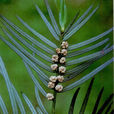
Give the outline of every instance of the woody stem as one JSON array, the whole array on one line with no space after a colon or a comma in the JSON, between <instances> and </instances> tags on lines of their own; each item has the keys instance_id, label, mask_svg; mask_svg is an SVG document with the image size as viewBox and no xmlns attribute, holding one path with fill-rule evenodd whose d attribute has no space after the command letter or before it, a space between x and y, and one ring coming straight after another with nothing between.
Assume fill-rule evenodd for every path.
<instances>
[{"instance_id":1,"label":"woody stem","mask_svg":"<svg viewBox=\"0 0 114 114\"><path fill-rule=\"evenodd\" d=\"M56 114L55 113L56 101L57 93L58 92L54 91L54 98L52 104L52 114ZM64 32L62 33L61 31L60 38L60 42L62 42L63 38ZM58 74L60 73L55 73Z\"/></svg>"},{"instance_id":2,"label":"woody stem","mask_svg":"<svg viewBox=\"0 0 114 114\"><path fill-rule=\"evenodd\" d=\"M56 102L56 97L57 93L58 92L54 91L54 98L52 104L52 114L55 114L55 110Z\"/></svg>"}]
</instances>

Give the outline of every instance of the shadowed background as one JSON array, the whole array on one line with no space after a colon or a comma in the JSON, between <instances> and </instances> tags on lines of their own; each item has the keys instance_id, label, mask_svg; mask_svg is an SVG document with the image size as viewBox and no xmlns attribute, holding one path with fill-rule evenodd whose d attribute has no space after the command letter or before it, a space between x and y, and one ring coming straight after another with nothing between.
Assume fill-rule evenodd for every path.
<instances>
[{"instance_id":1,"label":"shadowed background","mask_svg":"<svg viewBox=\"0 0 114 114\"><path fill-rule=\"evenodd\" d=\"M0 14L1 14L10 20L21 28L29 34L34 37L39 41L43 43L42 41L37 38L29 31L17 20L16 15L18 15L32 27L40 33L51 40L51 41L55 42L55 41L51 34L48 30L45 24L42 20L40 16L37 12L35 8L34 4L32 0L0 0ZM25 68L23 62L19 56L14 52L5 44L0 40L0 55L3 59L9 75L11 82L13 83L19 94L21 97L21 92L24 92L28 97L36 108L37 104L35 97L34 90L34 85ZM68 40L69 44L74 44L86 40L103 32L107 30L112 27L112 0L102 0L101 3L100 7L93 17L74 35ZM95 76L96 78L94 83L92 92L86 110L85 114L90 114L92 110L93 107L92 107L100 90L100 88L104 86L105 87L103 95L103 97L101 100L100 104L107 98L112 91L113 87L112 82L112 64L111 64ZM91 0L67 0L66 5L67 3L67 12L68 10L67 18L67 22L66 27L73 18L74 16L80 9L80 15L94 2ZM56 114L67 114L71 100L73 94L77 87L72 90L65 93L58 94L57 99ZM11 106L5 82L2 76L0 74L0 94L3 98L5 102L10 114L12 113ZM81 85L82 88L79 94L78 99L75 106L75 112L78 112L82 103L88 84L90 80L85 83ZM77 80L81 77L88 73L101 64L112 57L112 53L110 53L92 65L91 64L90 68L83 73L78 77L77 76L75 80ZM59 6L57 0L49 0L50 5L58 24L59 24ZM50 22L48 14L44 3L43 0L36 0L36 3L39 5L41 9L48 19ZM46 100L42 97L44 105L49 113L51 112L51 102ZM110 37L110 41L112 44L112 33L109 34L102 39ZM28 114L30 113L28 108L24 100L23 101L25 107L26 105L26 110ZM104 47L101 47L84 55L86 55L95 51L102 49ZM5 37L3 33L0 28L0 34L1 34ZM49 91L48 89L44 87L47 92ZM90 46L89 44L88 46L84 46L83 48ZM2 26L2 23L0 23L0 26ZM0 110L0 114L1 114L1 108ZM70 83L73 81L72 79ZM43 86L42 82L41 85ZM23 99L22 96L21 99Z\"/></svg>"}]
</instances>

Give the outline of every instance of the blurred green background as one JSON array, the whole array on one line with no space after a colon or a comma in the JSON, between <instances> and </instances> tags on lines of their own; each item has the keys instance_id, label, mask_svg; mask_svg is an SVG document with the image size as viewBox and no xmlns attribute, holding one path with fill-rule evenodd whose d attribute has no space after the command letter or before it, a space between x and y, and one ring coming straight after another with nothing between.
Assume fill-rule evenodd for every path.
<instances>
[{"instance_id":1,"label":"blurred green background","mask_svg":"<svg viewBox=\"0 0 114 114\"><path fill-rule=\"evenodd\" d=\"M33 34L29 31L17 20L16 15L18 15L32 27L40 33L51 40L51 41L55 42L54 38L52 36L48 30L45 24L37 12L34 6L34 4L32 0L0 0L0 13L13 22L25 31L32 36L36 38ZM13 83L19 94L21 97L21 92L24 92L28 97L36 108L37 104L35 97L34 90L34 85L28 74L20 57L14 52L5 44L0 40L0 55L3 59L9 75L11 82ZM100 7L93 17L74 35L72 37L70 40L68 40L70 44L72 44L80 42L86 40L103 32L107 30L112 27L112 12L113 14L112 5L112 0L101 0L101 4ZM113 80L112 76L113 76L112 64L111 64L95 76L96 77L91 95L86 110L85 114L91 114L92 108L93 110L94 103L98 94L98 93L103 86L105 87L103 95L103 98L101 99L100 106L104 101L107 97L108 97L111 92L112 94L113 86ZM66 1L68 14L67 15L67 22L66 27L68 24L73 18L76 13L80 8L80 16L93 2L93 0L68 0ZM56 114L67 114L73 93L75 92L76 88L74 88L74 89L65 93L60 94L59 93L57 97ZM5 102L9 112L9 114L12 114L11 106L8 93L4 79L0 75L0 94L3 98ZM85 83L81 85L82 88L79 94L77 102L75 106L75 113L73 114L78 114L81 105L90 80ZM112 52L101 59L96 63L95 63L87 70L75 79L76 80L88 73L101 64L112 57ZM58 24L59 24L59 19L58 17L59 13L59 9L57 0L49 0L50 5ZM50 22L48 14L44 3L43 0L36 0L35 2L39 5L41 9L48 19ZM51 102L47 101L44 97L42 97L44 105L49 113L50 114L51 112ZM104 37L105 38L109 37L110 39L111 45L112 43L112 33L110 33L110 34ZM26 108L27 114L31 113L23 99L23 102ZM84 55L89 54L95 51L102 49L104 47L101 47ZM5 37L6 37L3 33L0 28L0 34L1 34ZM49 92L49 90L48 89L44 87L47 92ZM84 48L89 46L93 44L91 44L87 46L82 47ZM37 40L43 43L44 42L40 41L37 37ZM71 79L70 83L74 81L72 80ZM0 23L0 26L2 26L2 23ZM0 108L0 114L2 113ZM43 86L42 82L41 85Z\"/></svg>"}]
</instances>

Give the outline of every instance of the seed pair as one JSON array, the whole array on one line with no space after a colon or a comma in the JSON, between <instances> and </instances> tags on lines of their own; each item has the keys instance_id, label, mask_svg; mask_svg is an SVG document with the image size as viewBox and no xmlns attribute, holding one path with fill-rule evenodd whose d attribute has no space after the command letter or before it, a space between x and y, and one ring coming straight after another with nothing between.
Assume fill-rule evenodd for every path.
<instances>
[{"instance_id":1,"label":"seed pair","mask_svg":"<svg viewBox=\"0 0 114 114\"><path fill-rule=\"evenodd\" d=\"M55 77L57 76L51 76L50 79L51 82L57 82L55 81L63 82L64 81L64 77L59 75L60 76Z\"/></svg>"},{"instance_id":2,"label":"seed pair","mask_svg":"<svg viewBox=\"0 0 114 114\"><path fill-rule=\"evenodd\" d=\"M57 80L59 82L63 82L64 81L64 77L62 76L56 76L58 77L54 76L51 76L50 78L50 82L48 83L48 87L51 88L55 88L56 91L61 92L63 90L63 86L59 84L56 84Z\"/></svg>"},{"instance_id":3,"label":"seed pair","mask_svg":"<svg viewBox=\"0 0 114 114\"><path fill-rule=\"evenodd\" d=\"M57 48L56 51L57 54L62 54L60 55L66 56L67 55L67 51L68 50L64 49Z\"/></svg>"},{"instance_id":4,"label":"seed pair","mask_svg":"<svg viewBox=\"0 0 114 114\"><path fill-rule=\"evenodd\" d=\"M60 91L58 92L62 91L63 87L62 85L56 85L57 80L59 82L63 82L64 81L64 77L62 76L56 76L58 77L54 76L51 76L50 78L50 82L48 83L48 87L51 88L55 88L55 90Z\"/></svg>"},{"instance_id":5,"label":"seed pair","mask_svg":"<svg viewBox=\"0 0 114 114\"><path fill-rule=\"evenodd\" d=\"M64 64L66 62L66 58L65 57L61 57L59 61L59 56L57 55L53 55L52 57L52 61L55 62L60 62L58 63Z\"/></svg>"},{"instance_id":6,"label":"seed pair","mask_svg":"<svg viewBox=\"0 0 114 114\"><path fill-rule=\"evenodd\" d=\"M53 71L57 71L58 68L59 72L60 73L65 73L66 71L66 67L62 66L59 67L59 69L57 64L53 64L52 66L51 64L51 68Z\"/></svg>"}]
</instances>

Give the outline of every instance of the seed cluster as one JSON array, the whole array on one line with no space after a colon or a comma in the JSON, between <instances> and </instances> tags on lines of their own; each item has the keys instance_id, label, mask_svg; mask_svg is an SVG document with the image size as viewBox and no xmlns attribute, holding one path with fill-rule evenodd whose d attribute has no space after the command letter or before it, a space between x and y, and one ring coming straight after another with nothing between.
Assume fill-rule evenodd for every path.
<instances>
[{"instance_id":1,"label":"seed cluster","mask_svg":"<svg viewBox=\"0 0 114 114\"><path fill-rule=\"evenodd\" d=\"M46 96L48 100L50 100L54 99L54 98L53 94L49 93L48 92Z\"/></svg>"},{"instance_id":2,"label":"seed cluster","mask_svg":"<svg viewBox=\"0 0 114 114\"><path fill-rule=\"evenodd\" d=\"M64 76L62 75L64 75L66 71L66 67L65 66L66 60L65 56L67 55L68 42L67 41L63 41L61 44L61 48L57 48L56 51L57 54L56 55L52 55L52 61L55 63L51 65L51 69L57 74L59 75L57 76L52 76L49 78L50 80L48 83L48 87L55 90L55 91L60 92L63 90L63 86L60 84L58 83L62 83L64 80ZM47 95L47 99L50 100L54 99L54 97L52 93L48 93Z\"/></svg>"}]
</instances>

